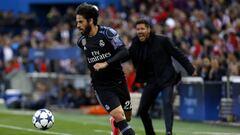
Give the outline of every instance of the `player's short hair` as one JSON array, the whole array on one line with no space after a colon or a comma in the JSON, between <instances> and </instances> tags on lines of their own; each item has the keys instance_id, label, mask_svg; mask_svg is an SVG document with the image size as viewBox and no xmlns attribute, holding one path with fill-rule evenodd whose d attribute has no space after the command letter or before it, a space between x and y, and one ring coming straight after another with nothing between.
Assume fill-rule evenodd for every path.
<instances>
[{"instance_id":1,"label":"player's short hair","mask_svg":"<svg viewBox=\"0 0 240 135\"><path fill-rule=\"evenodd\" d=\"M94 25L97 25L98 19L99 14L97 6L91 4L85 3L81 4L76 8L76 14L79 15L83 16L84 18L88 20L89 21L92 17Z\"/></svg>"},{"instance_id":2,"label":"player's short hair","mask_svg":"<svg viewBox=\"0 0 240 135\"><path fill-rule=\"evenodd\" d=\"M146 19L142 19L144 18L137 20L135 23L135 27L139 24L145 24L145 26L151 28L151 26L150 22Z\"/></svg>"}]
</instances>

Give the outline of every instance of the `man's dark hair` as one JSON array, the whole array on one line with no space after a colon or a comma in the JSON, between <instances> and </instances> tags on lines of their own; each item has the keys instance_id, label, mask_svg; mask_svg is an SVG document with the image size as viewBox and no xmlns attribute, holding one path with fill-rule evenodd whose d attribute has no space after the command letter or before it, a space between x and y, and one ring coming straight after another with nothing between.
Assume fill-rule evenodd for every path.
<instances>
[{"instance_id":1,"label":"man's dark hair","mask_svg":"<svg viewBox=\"0 0 240 135\"><path fill-rule=\"evenodd\" d=\"M149 21L145 19L140 19L136 21L135 26L135 27L139 24L145 24L145 26L151 28L151 25Z\"/></svg>"},{"instance_id":2,"label":"man's dark hair","mask_svg":"<svg viewBox=\"0 0 240 135\"><path fill-rule=\"evenodd\" d=\"M94 25L97 25L98 19L99 14L98 11L97 7L91 4L83 3L84 4L80 4L76 9L76 14L79 15L83 16L86 20L87 18L87 22L88 20L89 22L92 17Z\"/></svg>"}]
</instances>

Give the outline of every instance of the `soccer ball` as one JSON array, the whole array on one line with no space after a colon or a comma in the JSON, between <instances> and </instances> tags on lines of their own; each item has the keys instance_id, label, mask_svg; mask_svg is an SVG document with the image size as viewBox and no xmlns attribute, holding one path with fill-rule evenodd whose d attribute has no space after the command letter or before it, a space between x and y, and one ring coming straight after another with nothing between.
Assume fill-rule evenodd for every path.
<instances>
[{"instance_id":1,"label":"soccer ball","mask_svg":"<svg viewBox=\"0 0 240 135\"><path fill-rule=\"evenodd\" d=\"M46 109L40 109L36 111L32 118L32 122L35 127L42 130L46 130L52 127L54 123L54 117L52 113L50 113L52 112Z\"/></svg>"}]
</instances>

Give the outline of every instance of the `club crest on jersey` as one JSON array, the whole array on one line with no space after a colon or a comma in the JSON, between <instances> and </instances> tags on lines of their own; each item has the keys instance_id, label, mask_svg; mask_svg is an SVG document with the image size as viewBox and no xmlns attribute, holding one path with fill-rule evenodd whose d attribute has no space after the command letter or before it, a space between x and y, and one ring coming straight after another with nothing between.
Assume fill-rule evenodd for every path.
<instances>
[{"instance_id":1,"label":"club crest on jersey","mask_svg":"<svg viewBox=\"0 0 240 135\"><path fill-rule=\"evenodd\" d=\"M103 46L104 48L105 44L103 40L99 40L99 44L102 48Z\"/></svg>"}]
</instances>

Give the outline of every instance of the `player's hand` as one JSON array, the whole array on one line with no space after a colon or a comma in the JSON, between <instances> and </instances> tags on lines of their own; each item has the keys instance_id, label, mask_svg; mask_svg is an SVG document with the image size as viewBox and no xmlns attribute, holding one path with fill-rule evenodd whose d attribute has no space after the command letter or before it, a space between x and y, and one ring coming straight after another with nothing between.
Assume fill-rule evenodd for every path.
<instances>
[{"instance_id":1,"label":"player's hand","mask_svg":"<svg viewBox=\"0 0 240 135\"><path fill-rule=\"evenodd\" d=\"M103 69L107 67L108 65L108 63L107 62L103 62L101 63L97 63L93 66L96 71L100 71L98 70Z\"/></svg>"}]
</instances>

